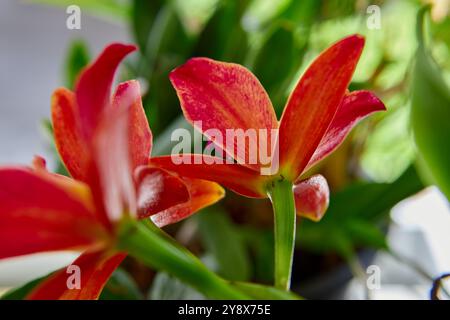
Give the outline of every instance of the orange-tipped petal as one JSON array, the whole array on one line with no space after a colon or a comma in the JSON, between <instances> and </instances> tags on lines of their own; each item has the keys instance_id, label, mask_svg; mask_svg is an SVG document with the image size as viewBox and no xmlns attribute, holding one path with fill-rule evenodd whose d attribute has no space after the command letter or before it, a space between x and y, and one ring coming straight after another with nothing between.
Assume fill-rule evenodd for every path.
<instances>
[{"instance_id":1,"label":"orange-tipped petal","mask_svg":"<svg viewBox=\"0 0 450 320\"><path fill-rule=\"evenodd\" d=\"M237 193L248 197L257 198L263 198L267 197L266 186L269 182L269 176L262 176L257 172L237 164L227 164L225 160L214 157L203 155L199 155L185 154L183 163L175 163L171 156L154 157L149 160L151 165L163 168L170 172L174 172L183 177L202 179L216 182L232 190Z\"/></svg>"},{"instance_id":2,"label":"orange-tipped petal","mask_svg":"<svg viewBox=\"0 0 450 320\"><path fill-rule=\"evenodd\" d=\"M371 92L362 90L349 93L346 94L337 112L314 154L308 164L305 170L307 170L339 147L353 127L361 120L367 116L377 111L382 111L386 109L383 103Z\"/></svg>"},{"instance_id":3,"label":"orange-tipped petal","mask_svg":"<svg viewBox=\"0 0 450 320\"><path fill-rule=\"evenodd\" d=\"M188 217L202 209L215 203L224 197L225 193L222 187L216 183L204 180L183 178L184 181L188 187L190 196L189 201L170 208L151 217L153 222L159 227L161 227L178 222Z\"/></svg>"},{"instance_id":4,"label":"orange-tipped petal","mask_svg":"<svg viewBox=\"0 0 450 320\"><path fill-rule=\"evenodd\" d=\"M64 190L73 197L81 202L90 210L94 212L95 208L90 188L84 183L63 175L57 174L47 171L45 159L39 156L34 156L32 163L32 169L39 177L57 185Z\"/></svg>"},{"instance_id":5,"label":"orange-tipped petal","mask_svg":"<svg viewBox=\"0 0 450 320\"><path fill-rule=\"evenodd\" d=\"M91 300L98 299L109 278L127 255L123 253L100 251L95 252L84 253L69 266L56 272L37 286L26 298L30 300ZM76 278L78 270L80 277L79 288L77 288Z\"/></svg>"},{"instance_id":6,"label":"orange-tipped petal","mask_svg":"<svg viewBox=\"0 0 450 320\"><path fill-rule=\"evenodd\" d=\"M88 175L88 169L91 161L91 157L89 149L81 133L78 112L74 94L70 91L63 88L59 88L53 93L51 106L52 112L52 120L56 147L65 166L73 178L86 182Z\"/></svg>"},{"instance_id":7,"label":"orange-tipped petal","mask_svg":"<svg viewBox=\"0 0 450 320\"><path fill-rule=\"evenodd\" d=\"M114 43L105 48L104 50L94 63L87 67L81 74L77 82L75 91L80 121L80 128L85 138L90 139L98 125L104 109L111 103L111 88L116 70L119 64L127 54L137 49L132 45L126 45L118 43Z\"/></svg>"},{"instance_id":8,"label":"orange-tipped petal","mask_svg":"<svg viewBox=\"0 0 450 320\"><path fill-rule=\"evenodd\" d=\"M305 168L319 144L334 117L349 84L364 46L364 39L358 35L353 35L342 40L332 46L322 53L307 69L289 98L280 123L279 152L281 173L291 181L295 181Z\"/></svg>"},{"instance_id":9,"label":"orange-tipped petal","mask_svg":"<svg viewBox=\"0 0 450 320\"><path fill-rule=\"evenodd\" d=\"M132 168L133 169L141 165L145 165L151 152L152 142L152 135L142 104L139 82L134 80L132 80L120 84L115 93L113 100L113 106L116 108L128 109L129 113L129 144Z\"/></svg>"},{"instance_id":10,"label":"orange-tipped petal","mask_svg":"<svg viewBox=\"0 0 450 320\"><path fill-rule=\"evenodd\" d=\"M188 201L190 196L187 188L184 182L180 179L164 170L158 168L147 166L142 166L136 170L135 176L135 180L138 187L138 218L144 218L177 205Z\"/></svg>"},{"instance_id":11,"label":"orange-tipped petal","mask_svg":"<svg viewBox=\"0 0 450 320\"><path fill-rule=\"evenodd\" d=\"M322 218L328 208L329 200L329 188L326 179L320 175L315 175L294 185L293 189L296 208L298 216L304 217L317 222Z\"/></svg>"},{"instance_id":12,"label":"orange-tipped petal","mask_svg":"<svg viewBox=\"0 0 450 320\"><path fill-rule=\"evenodd\" d=\"M220 62L205 58L194 58L170 73L170 79L177 92L186 119L218 146L243 165L259 171L261 166L270 166L270 160L265 159L272 155L272 148L275 143L276 136L274 136L272 145L272 128L277 135L278 124L274 110L268 95L256 77L248 70L242 66L231 63ZM241 135L242 143L235 137ZM201 129L197 123L201 121ZM260 146L264 153L260 154ZM220 132L221 138L216 137Z\"/></svg>"},{"instance_id":13,"label":"orange-tipped petal","mask_svg":"<svg viewBox=\"0 0 450 320\"><path fill-rule=\"evenodd\" d=\"M93 245L99 245L108 238L105 229L92 211L88 208L75 191L81 189L81 184L77 184L74 188L67 188L68 180L64 188L52 178L43 178L43 172L37 172L24 168L2 168L0 172L0 202L1 206L0 215L0 244L0 259L34 253L48 251L86 248Z\"/></svg>"}]
</instances>

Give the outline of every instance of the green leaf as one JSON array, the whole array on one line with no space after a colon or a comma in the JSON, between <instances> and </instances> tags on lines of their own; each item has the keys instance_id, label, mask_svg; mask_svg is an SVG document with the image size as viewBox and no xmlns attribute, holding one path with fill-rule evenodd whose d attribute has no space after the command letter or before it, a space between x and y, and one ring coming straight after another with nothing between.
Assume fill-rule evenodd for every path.
<instances>
[{"instance_id":1,"label":"green leaf","mask_svg":"<svg viewBox=\"0 0 450 320\"><path fill-rule=\"evenodd\" d=\"M158 13L164 3L164 0L132 0L132 29L134 37L139 47L142 52L146 52L147 45L147 41L152 27Z\"/></svg>"},{"instance_id":2,"label":"green leaf","mask_svg":"<svg viewBox=\"0 0 450 320\"><path fill-rule=\"evenodd\" d=\"M90 57L86 43L82 40L77 40L72 42L70 46L66 57L65 66L65 85L67 88L74 89L77 78L81 71L90 61Z\"/></svg>"},{"instance_id":3,"label":"green leaf","mask_svg":"<svg viewBox=\"0 0 450 320\"><path fill-rule=\"evenodd\" d=\"M112 275L105 286L99 298L101 300L140 300L144 298L140 291L136 283L127 272L119 268Z\"/></svg>"},{"instance_id":4,"label":"green leaf","mask_svg":"<svg viewBox=\"0 0 450 320\"><path fill-rule=\"evenodd\" d=\"M148 294L148 299L155 300L204 300L206 297L194 289L188 286L179 280L163 272L159 272L155 277L152 284Z\"/></svg>"},{"instance_id":5,"label":"green leaf","mask_svg":"<svg viewBox=\"0 0 450 320\"><path fill-rule=\"evenodd\" d=\"M124 221L120 224L120 230L118 230L118 240L117 249L125 251L147 265L160 271L164 271L176 277L183 282L192 286L209 298L222 299L246 299L248 296L232 287L226 281L210 270L196 257L184 247L179 244L162 230L154 225L149 219L145 219L138 222L134 220Z\"/></svg>"},{"instance_id":6,"label":"green leaf","mask_svg":"<svg viewBox=\"0 0 450 320\"><path fill-rule=\"evenodd\" d=\"M181 112L176 94L172 87L168 75L173 69L186 61L191 50L192 42L187 34L178 14L174 7L169 3L162 8L158 13L148 36L146 50L141 61L142 65L139 69L142 76L148 80L150 94L144 97L144 106L149 119L151 128L155 136L157 135L178 116Z\"/></svg>"},{"instance_id":7,"label":"green leaf","mask_svg":"<svg viewBox=\"0 0 450 320\"><path fill-rule=\"evenodd\" d=\"M305 220L298 227L297 244L312 251L321 253L336 252L347 260L358 247L369 247L383 249L387 248L385 237L378 227L380 221L395 204L421 190L423 186L414 167L410 167L405 173L392 183L356 183L331 196L330 201L330 207L321 222L315 223Z\"/></svg>"},{"instance_id":8,"label":"green leaf","mask_svg":"<svg viewBox=\"0 0 450 320\"><path fill-rule=\"evenodd\" d=\"M343 16L350 15L354 13L357 7L356 2L358 0L328 0L323 2L322 15L325 18L339 18Z\"/></svg>"},{"instance_id":9,"label":"green leaf","mask_svg":"<svg viewBox=\"0 0 450 320\"><path fill-rule=\"evenodd\" d=\"M387 249L388 247L385 236L375 224L362 220L355 219L351 219L345 222L343 228L351 240L352 243L364 246L369 247L380 249Z\"/></svg>"},{"instance_id":10,"label":"green leaf","mask_svg":"<svg viewBox=\"0 0 450 320\"><path fill-rule=\"evenodd\" d=\"M240 63L244 60L248 46L247 34L242 27L241 21L244 10L246 8L248 1L230 0L226 1L221 1L215 11L200 34L198 41L194 50L194 56L203 56L218 60Z\"/></svg>"},{"instance_id":11,"label":"green leaf","mask_svg":"<svg viewBox=\"0 0 450 320\"><path fill-rule=\"evenodd\" d=\"M450 34L449 29L450 31L450 18L448 15L445 19L440 22L433 23L430 27L432 31L433 39L440 40L444 42L448 49L450 49Z\"/></svg>"},{"instance_id":12,"label":"green leaf","mask_svg":"<svg viewBox=\"0 0 450 320\"><path fill-rule=\"evenodd\" d=\"M192 288L187 286L176 278L172 277L166 273L160 272L156 276L150 289L148 298L154 300L202 300L206 299L205 296ZM274 287L258 284L243 282L230 282L231 286L248 295L253 299L262 300L299 300L303 298L291 292L274 288Z\"/></svg>"},{"instance_id":13,"label":"green leaf","mask_svg":"<svg viewBox=\"0 0 450 320\"><path fill-rule=\"evenodd\" d=\"M321 1L313 0L306 0L300 1L292 0L285 8L281 13L278 19L288 20L298 26L306 27L308 28L312 25L319 13L322 5Z\"/></svg>"},{"instance_id":14,"label":"green leaf","mask_svg":"<svg viewBox=\"0 0 450 320\"><path fill-rule=\"evenodd\" d=\"M274 236L272 230L259 229L248 225L241 225L239 229L240 236L249 248L254 261L254 278L267 283L272 283L274 280Z\"/></svg>"},{"instance_id":15,"label":"green leaf","mask_svg":"<svg viewBox=\"0 0 450 320\"><path fill-rule=\"evenodd\" d=\"M409 109L405 105L395 110L390 110L382 120L375 124L369 135L364 143L364 149L360 159L361 166L365 173L373 180L380 182L391 182L398 178L412 163L416 155L415 145L409 129ZM390 166L385 166L387 162ZM387 104L391 107L391 103Z\"/></svg>"},{"instance_id":16,"label":"green leaf","mask_svg":"<svg viewBox=\"0 0 450 320\"><path fill-rule=\"evenodd\" d=\"M282 112L285 100L286 88L292 80L301 64L303 57L305 46L297 43L293 26L287 23L276 25L268 35L260 48L257 52L251 65L252 70L268 93L278 114ZM281 51L276 48L283 48Z\"/></svg>"},{"instance_id":17,"label":"green leaf","mask_svg":"<svg viewBox=\"0 0 450 320\"><path fill-rule=\"evenodd\" d=\"M250 263L246 247L233 223L223 210L221 210L217 207L207 209L197 216L199 223L199 230L203 240L203 243L209 253L213 255L218 265L218 273L228 280L243 281L248 280L251 275Z\"/></svg>"},{"instance_id":18,"label":"green leaf","mask_svg":"<svg viewBox=\"0 0 450 320\"><path fill-rule=\"evenodd\" d=\"M42 281L50 275L48 275L31 281L17 288L12 289L10 290L0 297L0 300L22 300Z\"/></svg>"},{"instance_id":19,"label":"green leaf","mask_svg":"<svg viewBox=\"0 0 450 320\"><path fill-rule=\"evenodd\" d=\"M143 76L150 80L156 69L161 68L158 63L164 62L165 59L169 60L175 58L180 55L184 57L188 53L190 46L190 40L175 8L169 3L163 6L157 13L145 40L145 50L142 50L143 55L143 59L145 63L142 67Z\"/></svg>"},{"instance_id":20,"label":"green leaf","mask_svg":"<svg viewBox=\"0 0 450 320\"><path fill-rule=\"evenodd\" d=\"M235 282L231 284L243 292L251 296L255 299L262 300L302 300L301 297L289 291L282 290L272 287L258 284L250 283L239 282Z\"/></svg>"},{"instance_id":21,"label":"green leaf","mask_svg":"<svg viewBox=\"0 0 450 320\"><path fill-rule=\"evenodd\" d=\"M334 225L325 225L321 223L315 223L308 220L304 220L297 230L296 242L301 248L305 248L312 252L323 254L330 252L336 253L345 259L351 255L352 255L355 244L352 243L350 238L345 234L345 230L341 228L338 228Z\"/></svg>"},{"instance_id":22,"label":"green leaf","mask_svg":"<svg viewBox=\"0 0 450 320\"><path fill-rule=\"evenodd\" d=\"M417 34L419 45L416 55L411 92L412 92L412 103L411 122L417 147L434 181L446 196L450 200L450 150L449 146L450 136L450 91L442 75L438 65L434 61L425 44L424 39L424 21L428 6L419 11L417 25Z\"/></svg>"},{"instance_id":23,"label":"green leaf","mask_svg":"<svg viewBox=\"0 0 450 320\"><path fill-rule=\"evenodd\" d=\"M385 213L397 203L423 189L423 185L414 167L410 166L397 180L391 183L372 183L370 182L356 183L331 196L329 209L322 220L325 223L333 220L337 223L345 217L350 217L361 218L368 221L375 221L384 216Z\"/></svg>"}]
</instances>

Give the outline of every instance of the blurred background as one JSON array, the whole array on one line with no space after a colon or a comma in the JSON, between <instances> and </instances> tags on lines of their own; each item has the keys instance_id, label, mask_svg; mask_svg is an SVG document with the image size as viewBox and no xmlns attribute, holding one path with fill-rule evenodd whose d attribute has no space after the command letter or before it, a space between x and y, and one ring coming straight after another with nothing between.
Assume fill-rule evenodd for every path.
<instances>
[{"instance_id":1,"label":"blurred background","mask_svg":"<svg viewBox=\"0 0 450 320\"><path fill-rule=\"evenodd\" d=\"M35 154L43 154L54 171L65 173L53 146L49 121L51 92L58 86L72 87L79 71L111 41L136 42L141 50L129 59L121 70L121 79L138 78L143 89L143 102L155 138L153 155L171 153L170 135L174 128L189 127L182 117L177 97L168 80L168 72L194 55L243 64L254 72L268 92L279 116L295 82L319 52L346 35L360 33L366 36L366 47L349 89L371 89L385 102L388 111L371 117L359 125L336 152L310 174L319 172L327 178L332 193L329 210L321 222L299 221L292 288L307 298L330 299L429 299L433 281L450 270L450 213L448 200L444 194L447 186L433 179L434 170L414 140L415 124L410 115L415 102L411 97L411 81L428 79L413 68L417 44L415 33L417 12L425 2L434 2L428 30L433 40L427 45L444 83L450 79L450 1L388 0L383 1L345 0L103 0L96 1L56 0L21 1L2 0L0 5L0 165L29 163ZM179 224L168 228L168 232L200 257L208 266L229 279L271 283L273 271L272 213L269 201L246 199L229 192L221 203ZM201 295L163 273L156 273L130 258L109 282L102 298L133 299L202 299ZM19 286L70 263L77 254L68 252L11 259L0 262L0 291ZM81 10L81 29L70 30L66 24L70 14L65 11L71 5L78 5ZM450 117L442 134L450 137ZM442 152L450 149L446 139Z\"/></svg>"}]
</instances>

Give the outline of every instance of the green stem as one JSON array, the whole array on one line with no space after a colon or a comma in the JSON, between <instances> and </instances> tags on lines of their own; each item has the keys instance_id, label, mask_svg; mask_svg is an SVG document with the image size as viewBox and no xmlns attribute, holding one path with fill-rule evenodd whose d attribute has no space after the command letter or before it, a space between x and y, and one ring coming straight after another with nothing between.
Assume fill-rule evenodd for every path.
<instances>
[{"instance_id":1,"label":"green stem","mask_svg":"<svg viewBox=\"0 0 450 320\"><path fill-rule=\"evenodd\" d=\"M275 286L280 289L289 290L290 286L291 273L295 240L296 214L294 199L292 188L292 183L286 180L275 181L269 192L269 196L272 202L274 214L275 240Z\"/></svg>"},{"instance_id":2,"label":"green stem","mask_svg":"<svg viewBox=\"0 0 450 320\"><path fill-rule=\"evenodd\" d=\"M238 289L232 287L229 283L205 267L197 257L181 246L149 220L141 221L126 221L122 224L119 234L118 248L127 252L147 265L156 269L165 271L192 286L209 298L218 299L250 299Z\"/></svg>"}]
</instances>

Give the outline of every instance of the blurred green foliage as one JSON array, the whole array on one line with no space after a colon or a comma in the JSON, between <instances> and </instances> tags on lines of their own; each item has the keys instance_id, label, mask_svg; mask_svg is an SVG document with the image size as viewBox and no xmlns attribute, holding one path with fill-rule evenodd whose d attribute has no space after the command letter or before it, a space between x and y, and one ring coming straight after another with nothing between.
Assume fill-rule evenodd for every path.
<instances>
[{"instance_id":1,"label":"blurred green foliage","mask_svg":"<svg viewBox=\"0 0 450 320\"><path fill-rule=\"evenodd\" d=\"M237 236L238 230L226 213L219 206L206 209L195 217L198 219L199 231L206 249L212 256L216 262L217 266L217 272L227 279L235 281L247 281L251 279L250 272L251 266L245 244L241 237Z\"/></svg>"},{"instance_id":2,"label":"blurred green foliage","mask_svg":"<svg viewBox=\"0 0 450 320\"><path fill-rule=\"evenodd\" d=\"M424 36L424 22L426 9L422 9L418 16L418 23L417 30L419 45L416 56L413 76L412 93L412 113L411 118L416 143L426 168L432 178L432 182L437 184L450 200L450 150L449 146L450 136L450 90L442 76L439 66L435 63L426 46Z\"/></svg>"}]
</instances>

